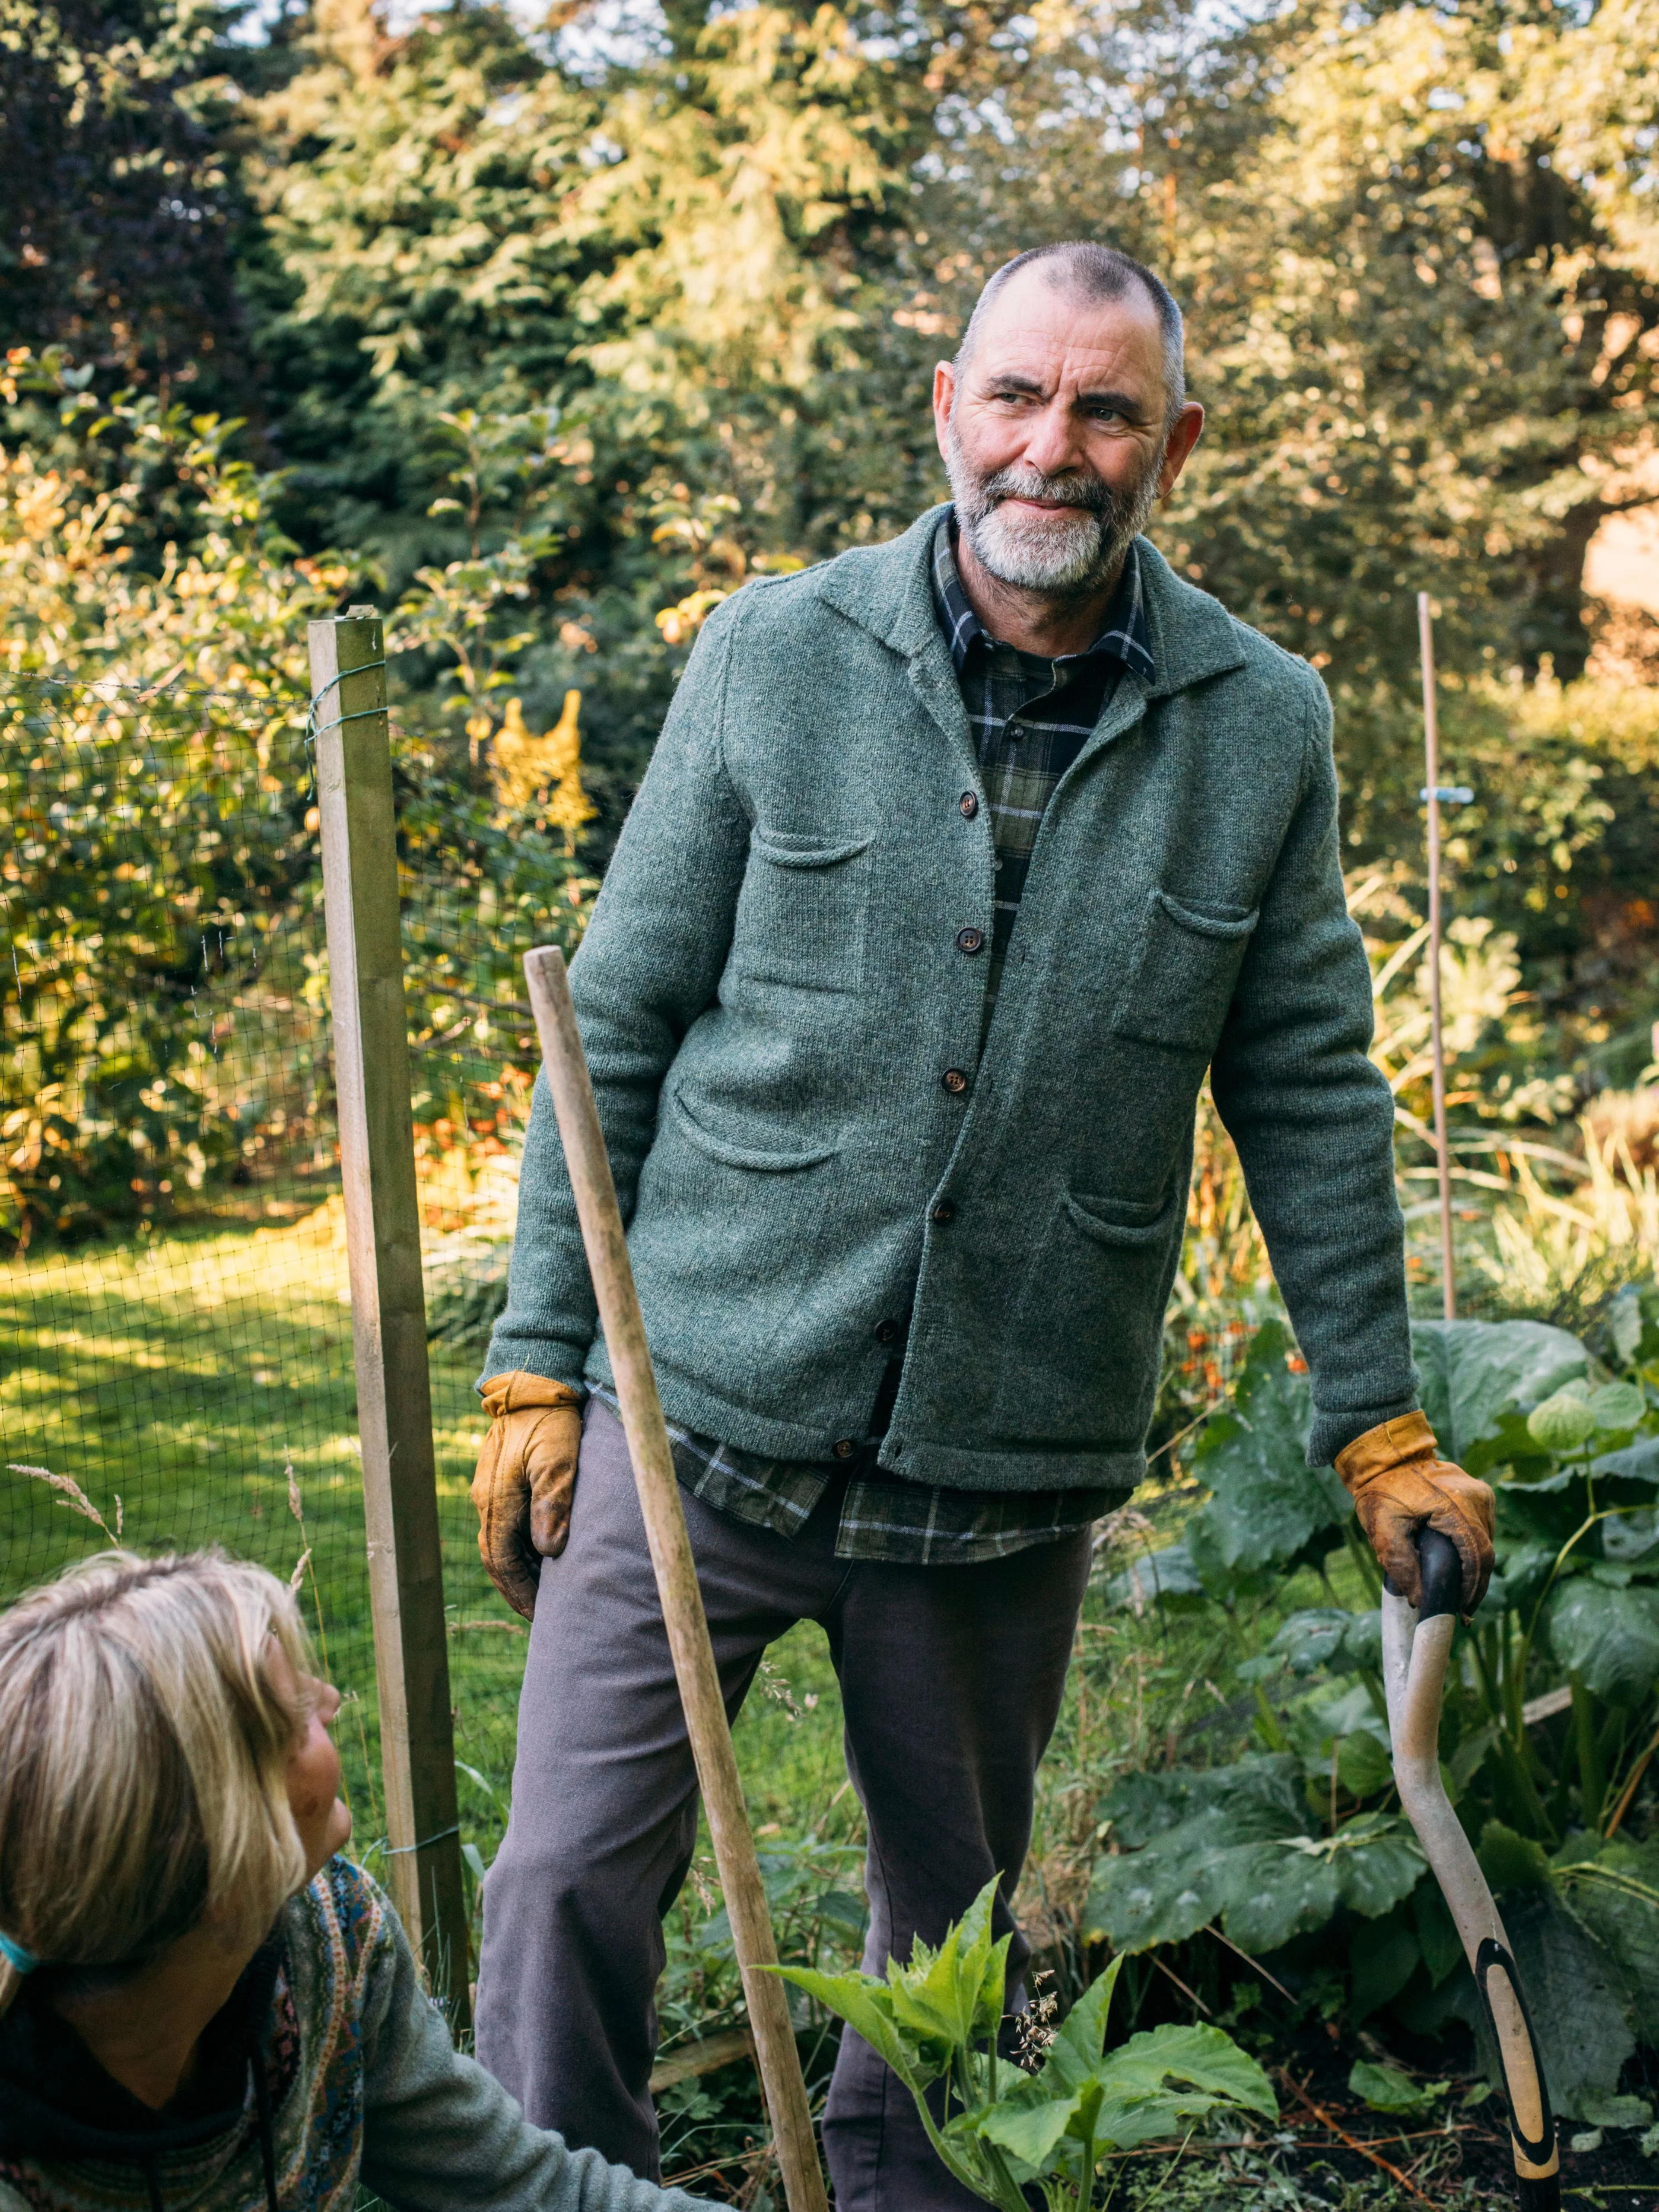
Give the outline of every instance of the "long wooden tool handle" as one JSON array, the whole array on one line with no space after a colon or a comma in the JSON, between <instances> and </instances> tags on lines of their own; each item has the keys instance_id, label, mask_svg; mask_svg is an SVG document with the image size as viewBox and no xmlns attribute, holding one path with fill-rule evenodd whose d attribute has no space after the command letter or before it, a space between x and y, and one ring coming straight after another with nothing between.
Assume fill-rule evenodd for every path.
<instances>
[{"instance_id":1,"label":"long wooden tool handle","mask_svg":"<svg viewBox=\"0 0 1659 2212\"><path fill-rule=\"evenodd\" d=\"M1522 2212L1560 2212L1559 2159L1548 2092L1516 1962L1486 1878L1444 1788L1438 1758L1439 1724L1462 1578L1461 1566L1449 1540L1425 1528L1419 1537L1425 1600L1422 1614L1389 1585L1382 1597L1383 1662L1395 1779L1401 1799L1457 1928L1498 2053L1509 2107L1512 2155Z\"/></svg>"},{"instance_id":2,"label":"long wooden tool handle","mask_svg":"<svg viewBox=\"0 0 1659 2212\"><path fill-rule=\"evenodd\" d=\"M827 2212L827 2202L784 1983L762 1968L776 1964L777 1954L608 1158L562 955L556 948L538 948L524 957L527 983L625 1429L672 1653L742 1976L790 2212Z\"/></svg>"}]
</instances>

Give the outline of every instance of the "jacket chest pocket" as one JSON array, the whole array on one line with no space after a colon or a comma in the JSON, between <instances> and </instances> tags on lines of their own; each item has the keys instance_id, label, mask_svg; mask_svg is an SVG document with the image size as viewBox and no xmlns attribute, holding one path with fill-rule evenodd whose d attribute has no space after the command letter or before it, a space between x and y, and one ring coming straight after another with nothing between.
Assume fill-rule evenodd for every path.
<instances>
[{"instance_id":1,"label":"jacket chest pocket","mask_svg":"<svg viewBox=\"0 0 1659 2212\"><path fill-rule=\"evenodd\" d=\"M1124 1038L1188 1051L1212 1052L1219 1037L1249 938L1258 922L1260 911L1218 913L1191 908L1157 888L1151 893L1138 946L1113 1018L1113 1033Z\"/></svg>"},{"instance_id":2,"label":"jacket chest pocket","mask_svg":"<svg viewBox=\"0 0 1659 2212\"><path fill-rule=\"evenodd\" d=\"M795 838L757 829L751 836L748 866L738 903L731 958L732 967L748 979L829 991L854 991L862 981L870 898L872 836L834 842L804 837Z\"/></svg>"}]
</instances>

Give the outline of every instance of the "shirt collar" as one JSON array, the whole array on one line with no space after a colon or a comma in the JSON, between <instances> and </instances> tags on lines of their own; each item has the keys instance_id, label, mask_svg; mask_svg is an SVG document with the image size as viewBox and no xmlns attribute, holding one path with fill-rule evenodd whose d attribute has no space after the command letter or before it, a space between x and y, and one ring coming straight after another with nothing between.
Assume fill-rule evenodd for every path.
<instances>
[{"instance_id":1,"label":"shirt collar","mask_svg":"<svg viewBox=\"0 0 1659 2212\"><path fill-rule=\"evenodd\" d=\"M1131 544L1101 632L1084 654L1062 656L1069 659L1104 653L1115 658L1149 686L1155 678L1137 544ZM935 611L959 675L976 639L990 639L966 595L953 554L954 510L942 516L935 534L933 558L933 581Z\"/></svg>"}]
</instances>

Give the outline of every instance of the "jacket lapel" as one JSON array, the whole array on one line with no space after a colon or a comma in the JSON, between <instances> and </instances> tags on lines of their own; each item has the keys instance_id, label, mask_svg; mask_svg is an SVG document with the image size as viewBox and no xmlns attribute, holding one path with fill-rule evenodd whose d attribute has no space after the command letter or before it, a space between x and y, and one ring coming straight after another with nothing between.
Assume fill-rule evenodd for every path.
<instances>
[{"instance_id":1,"label":"jacket lapel","mask_svg":"<svg viewBox=\"0 0 1659 2212\"><path fill-rule=\"evenodd\" d=\"M942 504L927 511L896 540L843 555L820 571L820 595L906 660L910 683L924 710L948 739L971 756L971 741L955 671L934 608L931 575L932 547L938 522L947 508Z\"/></svg>"}]
</instances>

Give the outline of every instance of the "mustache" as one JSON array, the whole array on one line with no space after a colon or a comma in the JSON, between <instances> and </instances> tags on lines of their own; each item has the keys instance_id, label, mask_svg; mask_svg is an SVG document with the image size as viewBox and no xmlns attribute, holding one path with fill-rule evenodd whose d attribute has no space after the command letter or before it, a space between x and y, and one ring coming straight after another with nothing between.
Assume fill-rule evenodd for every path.
<instances>
[{"instance_id":1,"label":"mustache","mask_svg":"<svg viewBox=\"0 0 1659 2212\"><path fill-rule=\"evenodd\" d=\"M1039 499L1073 507L1107 520L1112 517L1120 505L1111 489L1101 478L1070 473L1054 477L1028 466L1012 465L983 478L979 486L980 495L988 507L1011 498Z\"/></svg>"}]
</instances>

